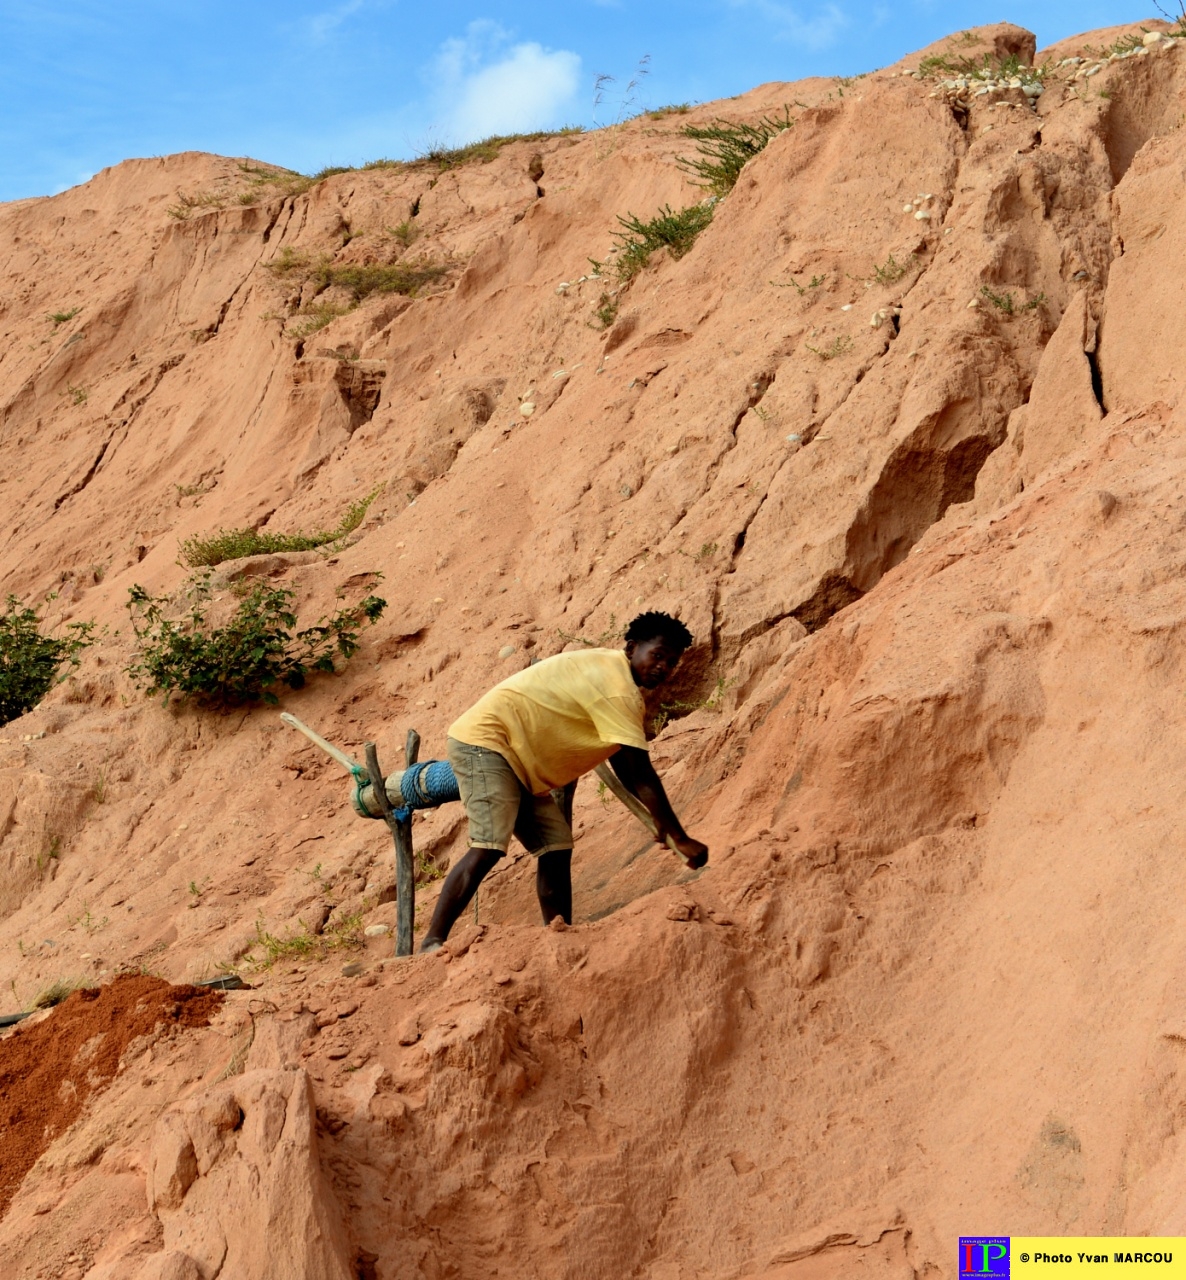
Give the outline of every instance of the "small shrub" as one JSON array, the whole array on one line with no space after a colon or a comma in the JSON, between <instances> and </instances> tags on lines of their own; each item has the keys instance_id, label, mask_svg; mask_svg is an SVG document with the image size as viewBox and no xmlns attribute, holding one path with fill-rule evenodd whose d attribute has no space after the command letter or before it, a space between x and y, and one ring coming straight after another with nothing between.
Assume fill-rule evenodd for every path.
<instances>
[{"instance_id":1,"label":"small shrub","mask_svg":"<svg viewBox=\"0 0 1186 1280\"><path fill-rule=\"evenodd\" d=\"M826 280L826 276L820 275L813 275L806 286L800 285L793 277L787 282L767 281L771 286L782 288L794 288L800 296L804 296L810 289L815 289L823 285Z\"/></svg>"},{"instance_id":2,"label":"small shrub","mask_svg":"<svg viewBox=\"0 0 1186 1280\"><path fill-rule=\"evenodd\" d=\"M409 247L419 234L418 229L412 219L405 219L394 227L389 229L389 233L405 248Z\"/></svg>"},{"instance_id":3,"label":"small shrub","mask_svg":"<svg viewBox=\"0 0 1186 1280\"><path fill-rule=\"evenodd\" d=\"M981 293L993 307L1010 316L1014 314L1015 307L1013 296L1010 292L998 293L994 292L987 284L981 288Z\"/></svg>"},{"instance_id":4,"label":"small shrub","mask_svg":"<svg viewBox=\"0 0 1186 1280\"><path fill-rule=\"evenodd\" d=\"M326 327L335 319L348 313L353 308L340 306L327 302L319 302L311 305L299 314L295 321L285 329L284 336L293 339L302 340Z\"/></svg>"},{"instance_id":5,"label":"small shrub","mask_svg":"<svg viewBox=\"0 0 1186 1280\"><path fill-rule=\"evenodd\" d=\"M80 652L92 643L93 623L69 623L58 636L41 634L41 619L35 609L22 606L15 596L9 595L0 618L0 726L30 711L64 675L60 675L63 666L78 667Z\"/></svg>"},{"instance_id":6,"label":"small shrub","mask_svg":"<svg viewBox=\"0 0 1186 1280\"><path fill-rule=\"evenodd\" d=\"M698 158L690 159L681 157L676 164L692 177L693 184L718 197L727 195L733 188L745 164L762 151L772 138L792 127L795 122L789 117L789 107L784 107L784 117L764 117L755 124L735 124L720 119L706 126L685 126L684 135L698 143Z\"/></svg>"},{"instance_id":7,"label":"small shrub","mask_svg":"<svg viewBox=\"0 0 1186 1280\"><path fill-rule=\"evenodd\" d=\"M819 348L808 345L806 349L816 355L825 362L846 354L852 348L852 339L847 334L836 337L827 347Z\"/></svg>"},{"instance_id":8,"label":"small shrub","mask_svg":"<svg viewBox=\"0 0 1186 1280\"><path fill-rule=\"evenodd\" d=\"M899 265L891 253L884 266L874 266L874 278L877 284L890 285L896 283L908 274L915 267L917 260L916 255L912 253L907 260Z\"/></svg>"},{"instance_id":9,"label":"small shrub","mask_svg":"<svg viewBox=\"0 0 1186 1280\"><path fill-rule=\"evenodd\" d=\"M594 312L598 327L603 330L607 329L615 322L620 306L620 300L615 296L607 292L602 292Z\"/></svg>"},{"instance_id":10,"label":"small shrub","mask_svg":"<svg viewBox=\"0 0 1186 1280\"><path fill-rule=\"evenodd\" d=\"M673 114L688 114L692 109L690 103L684 102L685 103L672 104L651 110L646 113L649 119L660 119Z\"/></svg>"},{"instance_id":11,"label":"small shrub","mask_svg":"<svg viewBox=\"0 0 1186 1280\"><path fill-rule=\"evenodd\" d=\"M384 294L395 293L413 297L424 284L438 279L447 273L447 267L426 260L411 264L402 261L392 264L352 264L336 265L324 261L312 267L308 277L321 292L332 286L344 287L350 291L353 302L357 304L372 293Z\"/></svg>"},{"instance_id":12,"label":"small shrub","mask_svg":"<svg viewBox=\"0 0 1186 1280\"><path fill-rule=\"evenodd\" d=\"M259 584L241 602L231 619L222 627L213 626L206 615L211 593L209 570L189 585L189 615L178 622L166 617L167 598L153 598L138 583L129 589L129 609L138 645L138 656L127 669L134 681L151 695L164 693L166 701L173 692L214 707L278 701L273 689L282 683L292 689L301 689L311 671L334 673L336 656L348 661L358 647L359 630L377 620L387 603L374 595L294 633L298 620L292 611L293 591Z\"/></svg>"},{"instance_id":13,"label":"small shrub","mask_svg":"<svg viewBox=\"0 0 1186 1280\"><path fill-rule=\"evenodd\" d=\"M616 233L619 251L614 264L619 279L624 283L632 279L648 264L651 253L666 247L674 260L684 256L693 246L697 237L712 221L714 207L710 204L698 204L676 211L665 205L654 218L644 224L636 215L619 216L618 221L625 231Z\"/></svg>"},{"instance_id":14,"label":"small shrub","mask_svg":"<svg viewBox=\"0 0 1186 1280\"><path fill-rule=\"evenodd\" d=\"M214 567L226 561L252 555L299 552L339 543L359 526L379 491L377 489L348 507L336 527L309 535L272 533L249 529L223 529L209 537L193 537L182 542L179 549L181 562L188 568Z\"/></svg>"},{"instance_id":15,"label":"small shrub","mask_svg":"<svg viewBox=\"0 0 1186 1280\"><path fill-rule=\"evenodd\" d=\"M89 393L87 388L68 384L66 390L63 394L70 396L72 405L78 406L87 403Z\"/></svg>"},{"instance_id":16,"label":"small shrub","mask_svg":"<svg viewBox=\"0 0 1186 1280\"><path fill-rule=\"evenodd\" d=\"M69 321L79 314L81 307L76 306L68 311L49 313L46 317L54 324L55 329L60 325Z\"/></svg>"}]
</instances>

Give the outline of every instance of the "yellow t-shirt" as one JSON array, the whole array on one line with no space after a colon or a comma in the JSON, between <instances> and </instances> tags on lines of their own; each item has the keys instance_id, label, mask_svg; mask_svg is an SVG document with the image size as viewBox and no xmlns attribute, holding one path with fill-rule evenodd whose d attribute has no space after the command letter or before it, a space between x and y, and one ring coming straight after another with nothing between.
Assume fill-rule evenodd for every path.
<instances>
[{"instance_id":1,"label":"yellow t-shirt","mask_svg":"<svg viewBox=\"0 0 1186 1280\"><path fill-rule=\"evenodd\" d=\"M567 784L609 758L622 745L646 749L643 697L634 682L627 657L622 650L593 649L556 655L521 671L497 685L449 727L448 734L457 741L494 750L504 757L527 789L537 796Z\"/></svg>"}]
</instances>

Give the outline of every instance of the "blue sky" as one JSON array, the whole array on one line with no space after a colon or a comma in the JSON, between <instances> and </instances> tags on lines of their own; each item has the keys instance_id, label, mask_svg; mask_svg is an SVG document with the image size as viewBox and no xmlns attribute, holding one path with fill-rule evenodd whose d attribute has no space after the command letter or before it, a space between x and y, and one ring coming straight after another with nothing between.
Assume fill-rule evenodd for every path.
<instances>
[{"instance_id":1,"label":"blue sky","mask_svg":"<svg viewBox=\"0 0 1186 1280\"><path fill-rule=\"evenodd\" d=\"M403 0L153 0L0 0L0 200L55 193L122 159L194 149L265 160L305 172L382 157L409 157L436 144L457 144L490 134L574 124L601 125L645 107L726 97L766 81L867 71L962 27L1009 18L1037 32L1040 44L1089 29L1157 16L1154 4L1095 0L1033 2L1004 11L1000 0L793 0L572 0L518 3ZM625 90L642 58L649 72L629 95ZM595 106L596 76L615 76Z\"/></svg>"}]
</instances>

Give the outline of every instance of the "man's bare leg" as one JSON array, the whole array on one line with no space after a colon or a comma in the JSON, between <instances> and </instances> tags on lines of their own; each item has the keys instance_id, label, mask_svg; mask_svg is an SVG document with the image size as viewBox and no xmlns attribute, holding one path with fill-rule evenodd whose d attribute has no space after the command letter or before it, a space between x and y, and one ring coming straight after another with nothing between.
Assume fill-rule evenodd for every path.
<instances>
[{"instance_id":1,"label":"man's bare leg","mask_svg":"<svg viewBox=\"0 0 1186 1280\"><path fill-rule=\"evenodd\" d=\"M558 850L538 856L536 881L537 893L545 926L559 915L567 925L572 923L571 850Z\"/></svg>"},{"instance_id":2,"label":"man's bare leg","mask_svg":"<svg viewBox=\"0 0 1186 1280\"><path fill-rule=\"evenodd\" d=\"M467 852L449 872L437 901L428 931L419 947L421 953L436 950L444 942L457 919L471 900L481 881L504 854L496 849L470 848Z\"/></svg>"}]
</instances>

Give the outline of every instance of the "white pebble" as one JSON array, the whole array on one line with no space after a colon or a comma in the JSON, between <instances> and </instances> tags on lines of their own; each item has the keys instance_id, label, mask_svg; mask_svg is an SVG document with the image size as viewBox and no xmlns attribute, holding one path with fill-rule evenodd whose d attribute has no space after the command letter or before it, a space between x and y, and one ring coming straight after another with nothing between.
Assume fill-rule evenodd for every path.
<instances>
[{"instance_id":1,"label":"white pebble","mask_svg":"<svg viewBox=\"0 0 1186 1280\"><path fill-rule=\"evenodd\" d=\"M1161 34L1157 32L1145 32L1142 38L1143 45L1147 47L1159 43L1161 39Z\"/></svg>"},{"instance_id":2,"label":"white pebble","mask_svg":"<svg viewBox=\"0 0 1186 1280\"><path fill-rule=\"evenodd\" d=\"M843 304L840 309L845 312L852 310L852 304Z\"/></svg>"},{"instance_id":3,"label":"white pebble","mask_svg":"<svg viewBox=\"0 0 1186 1280\"><path fill-rule=\"evenodd\" d=\"M1100 65L1096 65L1089 68L1084 74L1084 78L1089 78L1097 74L1102 69Z\"/></svg>"},{"instance_id":4,"label":"white pebble","mask_svg":"<svg viewBox=\"0 0 1186 1280\"><path fill-rule=\"evenodd\" d=\"M928 210L918 210L914 215L915 220L923 221L926 220L930 220L932 215Z\"/></svg>"},{"instance_id":5,"label":"white pebble","mask_svg":"<svg viewBox=\"0 0 1186 1280\"><path fill-rule=\"evenodd\" d=\"M967 308L970 309L978 308L980 304L978 299L974 298L967 304Z\"/></svg>"},{"instance_id":6,"label":"white pebble","mask_svg":"<svg viewBox=\"0 0 1186 1280\"><path fill-rule=\"evenodd\" d=\"M911 204L905 204L902 209L903 214L908 214L914 212L914 206Z\"/></svg>"},{"instance_id":7,"label":"white pebble","mask_svg":"<svg viewBox=\"0 0 1186 1280\"><path fill-rule=\"evenodd\" d=\"M517 651L515 646L509 644L501 647L498 653L499 659L506 659L512 657Z\"/></svg>"},{"instance_id":8,"label":"white pebble","mask_svg":"<svg viewBox=\"0 0 1186 1280\"><path fill-rule=\"evenodd\" d=\"M797 433L791 433L786 438L787 442L793 444L802 444L802 436Z\"/></svg>"},{"instance_id":9,"label":"white pebble","mask_svg":"<svg viewBox=\"0 0 1186 1280\"><path fill-rule=\"evenodd\" d=\"M525 417L529 417L534 413L536 405L530 401L526 401L520 405L519 410L520 414Z\"/></svg>"},{"instance_id":10,"label":"white pebble","mask_svg":"<svg viewBox=\"0 0 1186 1280\"><path fill-rule=\"evenodd\" d=\"M363 930L366 937L381 937L391 933L391 927L386 924L381 923L368 926Z\"/></svg>"},{"instance_id":11,"label":"white pebble","mask_svg":"<svg viewBox=\"0 0 1186 1280\"><path fill-rule=\"evenodd\" d=\"M886 314L884 311L879 310L872 315L870 322L871 327L875 329L880 328L886 320Z\"/></svg>"}]
</instances>

